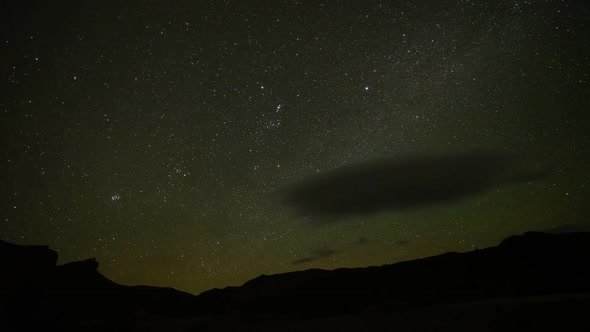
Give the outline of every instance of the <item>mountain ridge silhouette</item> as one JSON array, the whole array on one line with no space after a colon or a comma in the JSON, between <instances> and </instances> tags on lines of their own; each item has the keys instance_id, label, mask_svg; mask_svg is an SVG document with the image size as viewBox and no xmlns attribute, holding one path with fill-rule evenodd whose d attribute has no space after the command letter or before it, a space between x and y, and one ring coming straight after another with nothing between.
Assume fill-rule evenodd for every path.
<instances>
[{"instance_id":1,"label":"mountain ridge silhouette","mask_svg":"<svg viewBox=\"0 0 590 332\"><path fill-rule=\"evenodd\" d=\"M520 299L549 298L552 310L566 316L565 307L570 313L581 308L590 308L590 232L552 234L528 231L522 235L508 237L497 246L463 253L451 252L425 258L380 266L328 270L314 269L257 277L240 286L209 290L196 296L170 288L119 285L97 272L98 263L93 259L56 266L57 253L45 246L20 246L0 241L0 312L5 319L0 328L7 331L24 330L13 327L71 329L102 330L122 326L122 330L160 330L146 327L160 324L162 331L174 325L179 330L221 330L247 327L256 330L274 322L294 324L311 321L340 321L365 315L383 318L405 312L430 312L436 308L473 303L514 301ZM522 315L531 315L532 304L521 307ZM570 300L573 295L581 295L583 300ZM223 323L228 321L238 324L229 327ZM559 314L553 322L560 325ZM493 315L501 315L500 311L493 311ZM569 302L560 300L566 295Z\"/></svg>"}]
</instances>

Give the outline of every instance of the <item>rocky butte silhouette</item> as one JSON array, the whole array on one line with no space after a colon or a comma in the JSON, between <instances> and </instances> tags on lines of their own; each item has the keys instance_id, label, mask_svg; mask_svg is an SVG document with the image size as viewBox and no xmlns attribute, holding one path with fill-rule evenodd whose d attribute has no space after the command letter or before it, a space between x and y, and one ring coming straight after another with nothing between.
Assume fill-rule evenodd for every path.
<instances>
[{"instance_id":1,"label":"rocky butte silhouette","mask_svg":"<svg viewBox=\"0 0 590 332\"><path fill-rule=\"evenodd\" d=\"M518 236L511 236L494 247L463 253L452 252L427 258L376 267L329 270L316 269L255 278L242 286L211 290L195 296L168 288L118 285L97 272L98 263L93 259L56 266L57 254L45 246L21 246L0 241L0 307L2 331L54 329L97 331L113 330L128 331L222 331L226 330L267 331L283 330L302 331L412 330L417 331L443 330L464 331L513 331L534 330L589 331L590 324L586 317L590 309L590 232L555 234L531 232Z\"/></svg>"}]
</instances>

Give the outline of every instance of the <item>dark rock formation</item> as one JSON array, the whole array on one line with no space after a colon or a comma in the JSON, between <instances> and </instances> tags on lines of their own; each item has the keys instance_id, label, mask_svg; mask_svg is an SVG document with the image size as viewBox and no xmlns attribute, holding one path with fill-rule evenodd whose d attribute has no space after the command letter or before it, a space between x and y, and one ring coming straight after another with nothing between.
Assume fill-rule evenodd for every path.
<instances>
[{"instance_id":1,"label":"dark rock formation","mask_svg":"<svg viewBox=\"0 0 590 332\"><path fill-rule=\"evenodd\" d=\"M169 288L138 286L123 286L115 283L97 272L98 262L93 259L56 266L57 253L44 246L20 246L0 241L0 331L48 329L46 328L62 329L111 330L115 327L125 329L130 328L139 321L148 319L176 319L194 313L194 296Z\"/></svg>"},{"instance_id":2,"label":"dark rock formation","mask_svg":"<svg viewBox=\"0 0 590 332\"><path fill-rule=\"evenodd\" d=\"M58 257L57 253L46 246L20 246L2 241L0 239L0 266L2 273L0 273L0 290L4 287L9 287L14 288L28 286L32 284L41 284L45 281L43 277L50 274L55 267Z\"/></svg>"},{"instance_id":3,"label":"dark rock formation","mask_svg":"<svg viewBox=\"0 0 590 332\"><path fill-rule=\"evenodd\" d=\"M271 276L261 276L248 282L240 287L231 287L221 290L211 290L200 295L201 310L215 312L239 312L251 315L307 316L312 317L358 313L378 307L390 309L436 305L455 302L581 292L590 292L590 233L547 234L543 233L526 233L521 236L513 236L503 241L499 246L465 253L448 253L428 258L377 267L349 269L300 271Z\"/></svg>"},{"instance_id":4,"label":"dark rock formation","mask_svg":"<svg viewBox=\"0 0 590 332\"><path fill-rule=\"evenodd\" d=\"M247 330L251 331L298 330L368 330L366 323L371 325L373 330L415 330L510 331L550 329L556 330L587 331L586 313L590 311L590 233L570 233L560 234L527 233L507 238L499 246L463 253L448 253L432 257L383 266L329 271L316 269L255 278L242 286L208 291L197 297L168 288L117 285L97 272L98 263L93 259L56 266L57 254L44 246L18 246L0 241L0 331L24 330L149 331Z\"/></svg>"}]
</instances>

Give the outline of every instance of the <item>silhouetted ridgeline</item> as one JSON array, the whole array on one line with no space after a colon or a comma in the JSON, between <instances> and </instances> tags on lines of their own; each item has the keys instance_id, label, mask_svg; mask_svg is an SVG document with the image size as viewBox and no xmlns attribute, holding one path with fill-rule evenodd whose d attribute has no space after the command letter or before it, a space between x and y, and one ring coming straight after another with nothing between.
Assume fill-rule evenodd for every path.
<instances>
[{"instance_id":1,"label":"silhouetted ridgeline","mask_svg":"<svg viewBox=\"0 0 590 332\"><path fill-rule=\"evenodd\" d=\"M557 328L582 326L583 312L590 312L590 233L570 233L562 234L527 233L507 238L499 246L465 253L452 253L385 266L327 271L318 269L255 278L242 286L208 291L196 297L173 289L142 286L124 286L114 283L96 271L98 264L94 259L56 266L57 254L45 246L19 246L0 241L0 312L2 316L1 331L7 327L36 327L83 328L87 330L115 329L140 331L169 330L223 330L228 329L273 330L291 326L302 330L334 328L356 330L371 322L377 330L392 328L389 324L393 318L399 328L428 324L424 329L439 326L438 322L457 314L456 322L447 328L473 330L460 324L468 320L489 323L486 330L506 330L539 326ZM468 316L456 313L472 310Z\"/></svg>"},{"instance_id":2,"label":"silhouetted ridgeline","mask_svg":"<svg viewBox=\"0 0 590 332\"><path fill-rule=\"evenodd\" d=\"M252 315L271 314L282 315L298 314L315 316L349 314L377 307L392 309L452 302L577 292L590 292L590 233L551 234L530 232L520 236L513 236L506 239L498 246L464 253L453 252L427 258L378 267L332 270L310 270L256 278L239 287L212 290L199 295L203 310L222 312L229 309Z\"/></svg>"},{"instance_id":3,"label":"silhouetted ridgeline","mask_svg":"<svg viewBox=\"0 0 590 332\"><path fill-rule=\"evenodd\" d=\"M149 319L185 317L194 312L195 296L169 288L118 285L102 275L97 271L98 263L93 259L56 266L58 254L46 246L18 246L0 240L0 331L62 328L87 327L93 330L109 329L114 326L124 327L136 321Z\"/></svg>"}]
</instances>

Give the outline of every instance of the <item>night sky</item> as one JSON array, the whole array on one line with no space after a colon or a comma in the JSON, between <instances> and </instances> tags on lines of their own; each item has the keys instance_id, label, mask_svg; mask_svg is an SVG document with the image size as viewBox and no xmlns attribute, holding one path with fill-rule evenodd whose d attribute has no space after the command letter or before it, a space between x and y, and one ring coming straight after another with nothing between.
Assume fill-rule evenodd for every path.
<instances>
[{"instance_id":1,"label":"night sky","mask_svg":"<svg viewBox=\"0 0 590 332\"><path fill-rule=\"evenodd\" d=\"M237 286L259 275L315 268L363 267L397 262L452 251L466 251L495 245L507 236L533 230L557 231L590 229L590 88L589 6L585 0L557 1L212 1L145 1L142 5L99 1L3 2L1 25L0 171L2 176L0 238L13 243L48 245L60 254L59 264L96 256L100 272L118 283L169 286L196 294L215 287ZM457 153L476 150L497 151L515 156L527 167L552 170L552 174L533 181L506 184L454 201L408 209L326 217L302 215L275 198L280 190L340 166L409 154L422 155Z\"/></svg>"}]
</instances>

